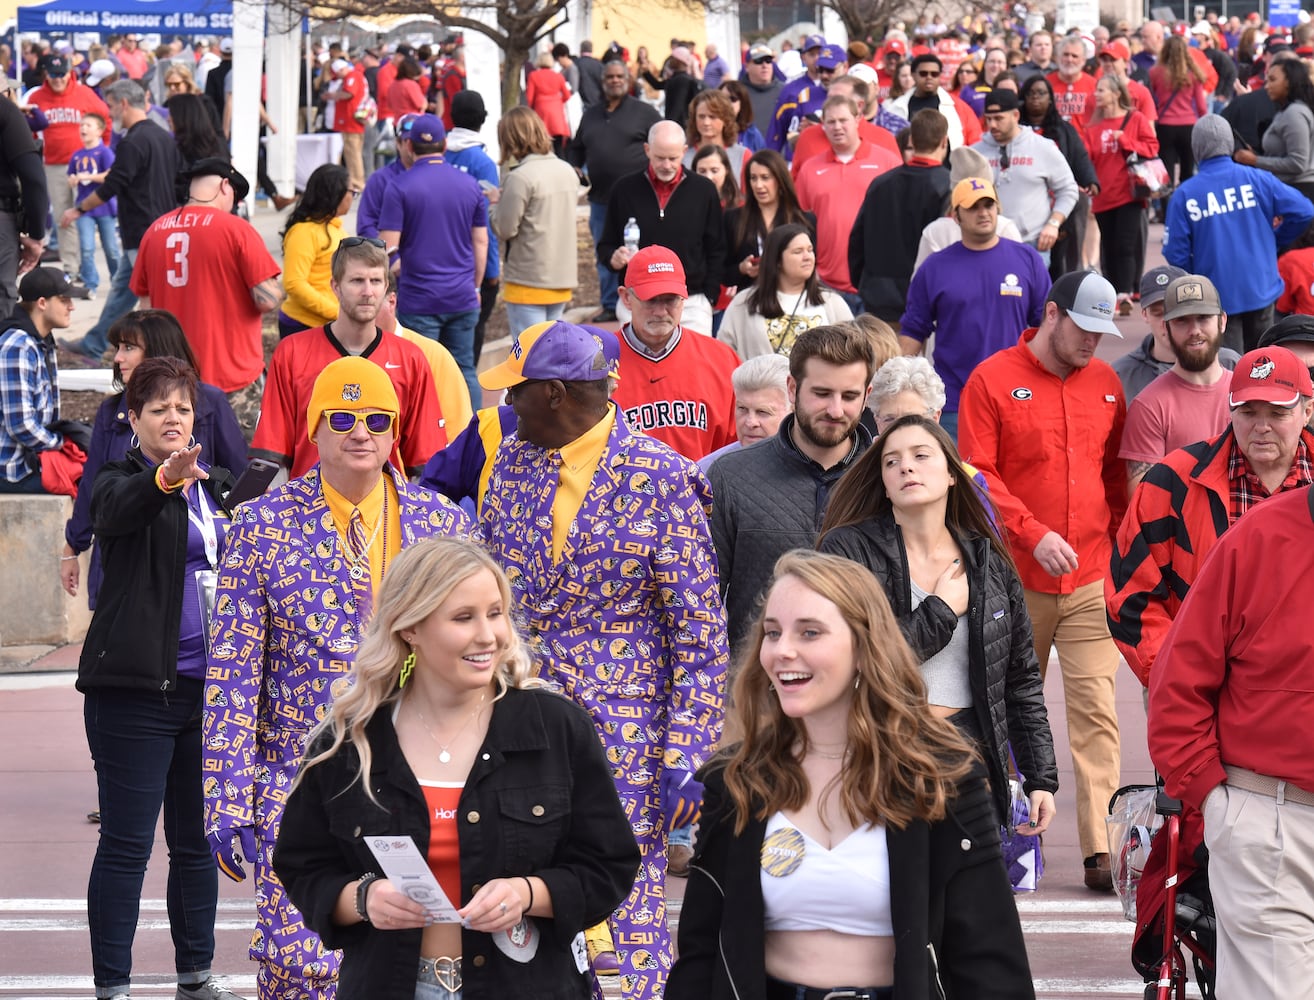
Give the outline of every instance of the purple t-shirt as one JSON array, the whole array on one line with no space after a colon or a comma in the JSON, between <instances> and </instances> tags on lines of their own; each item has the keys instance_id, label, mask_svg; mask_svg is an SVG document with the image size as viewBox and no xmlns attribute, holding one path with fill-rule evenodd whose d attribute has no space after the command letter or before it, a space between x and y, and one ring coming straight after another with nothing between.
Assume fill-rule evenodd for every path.
<instances>
[{"instance_id":1,"label":"purple t-shirt","mask_svg":"<svg viewBox=\"0 0 1314 1000\"><path fill-rule=\"evenodd\" d=\"M68 165L68 172L70 176L82 173L102 174L108 171L115 159L114 152L107 146L102 144L90 149L83 148L73 154ZM85 213L88 217L97 218L107 216L115 216L117 212L116 199L112 197L108 203L96 207ZM99 188L100 182L78 184L74 202L80 202Z\"/></svg>"},{"instance_id":2,"label":"purple t-shirt","mask_svg":"<svg viewBox=\"0 0 1314 1000\"><path fill-rule=\"evenodd\" d=\"M177 674L204 681L207 669L205 639L196 576L197 572L211 570L211 564L206 554L206 544L200 524L203 520L199 506L201 486L196 483L185 497L189 511L187 544L177 662ZM209 523L213 525L217 552L221 552L229 522L227 517L207 493L204 498L205 508L211 516Z\"/></svg>"},{"instance_id":3,"label":"purple t-shirt","mask_svg":"<svg viewBox=\"0 0 1314 1000\"><path fill-rule=\"evenodd\" d=\"M397 313L431 315L471 311L480 308L474 278L473 227L488 227L486 200L475 178L445 163L440 153L418 158L412 167L389 184L378 220L379 231L400 230L401 271L399 275Z\"/></svg>"},{"instance_id":4,"label":"purple t-shirt","mask_svg":"<svg viewBox=\"0 0 1314 1000\"><path fill-rule=\"evenodd\" d=\"M945 412L957 412L963 386L977 364L999 351L1016 345L1023 330L1040 323L1052 282L1041 255L1029 245L1001 238L995 246L985 251L968 250L960 241L930 256L915 273L910 286L899 333L923 342L936 333L933 364L946 386Z\"/></svg>"}]
</instances>

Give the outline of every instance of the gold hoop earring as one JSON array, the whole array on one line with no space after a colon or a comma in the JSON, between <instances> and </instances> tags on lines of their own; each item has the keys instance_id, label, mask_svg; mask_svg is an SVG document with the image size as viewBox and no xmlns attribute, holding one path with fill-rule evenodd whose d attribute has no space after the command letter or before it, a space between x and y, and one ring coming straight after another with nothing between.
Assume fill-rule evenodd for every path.
<instances>
[{"instance_id":1,"label":"gold hoop earring","mask_svg":"<svg viewBox=\"0 0 1314 1000\"><path fill-rule=\"evenodd\" d=\"M399 688L404 688L410 677L413 672L416 660L416 653L412 648L404 660L402 666L398 684Z\"/></svg>"}]
</instances>

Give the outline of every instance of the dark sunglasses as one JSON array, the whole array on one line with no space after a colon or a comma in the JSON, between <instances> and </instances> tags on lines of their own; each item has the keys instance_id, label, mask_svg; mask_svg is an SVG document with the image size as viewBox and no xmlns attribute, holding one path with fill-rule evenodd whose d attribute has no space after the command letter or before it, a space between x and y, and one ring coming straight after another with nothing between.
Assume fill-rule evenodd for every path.
<instances>
[{"instance_id":1,"label":"dark sunglasses","mask_svg":"<svg viewBox=\"0 0 1314 1000\"><path fill-rule=\"evenodd\" d=\"M328 421L328 426L333 433L345 435L353 432L359 421L363 420L368 431L374 435L381 435L390 431L395 420L395 415L387 412L374 412L363 414L346 410L327 410L324 414Z\"/></svg>"},{"instance_id":2,"label":"dark sunglasses","mask_svg":"<svg viewBox=\"0 0 1314 1000\"><path fill-rule=\"evenodd\" d=\"M751 60L752 63L757 65L770 64L774 62L774 56L768 56L766 57L761 57Z\"/></svg>"},{"instance_id":3,"label":"dark sunglasses","mask_svg":"<svg viewBox=\"0 0 1314 1000\"><path fill-rule=\"evenodd\" d=\"M1001 147L999 155L999 168L1001 172L1006 171L1009 167L1011 162L1006 147Z\"/></svg>"},{"instance_id":4,"label":"dark sunglasses","mask_svg":"<svg viewBox=\"0 0 1314 1000\"><path fill-rule=\"evenodd\" d=\"M374 246L380 249L386 249L386 245L383 240L377 238L358 236L345 237L340 242L339 247L349 249L357 246L366 245ZM353 197L357 196L359 192L352 190Z\"/></svg>"},{"instance_id":5,"label":"dark sunglasses","mask_svg":"<svg viewBox=\"0 0 1314 1000\"><path fill-rule=\"evenodd\" d=\"M916 76L923 78L939 77L941 74L939 70L929 71L931 70L921 70L916 72Z\"/></svg>"}]
</instances>

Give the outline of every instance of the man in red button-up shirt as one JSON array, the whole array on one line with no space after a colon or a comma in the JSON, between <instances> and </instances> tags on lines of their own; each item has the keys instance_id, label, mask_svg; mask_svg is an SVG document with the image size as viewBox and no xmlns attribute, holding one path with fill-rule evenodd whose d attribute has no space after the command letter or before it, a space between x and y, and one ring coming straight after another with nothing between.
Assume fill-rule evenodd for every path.
<instances>
[{"instance_id":1,"label":"man in red button-up shirt","mask_svg":"<svg viewBox=\"0 0 1314 1000\"><path fill-rule=\"evenodd\" d=\"M971 374L961 395L959 431L962 456L985 475L1024 585L1042 672L1055 645L1062 671L1078 804L1078 830L1089 888L1104 891L1112 889L1104 819L1110 797L1120 785L1120 749L1114 685L1120 657L1108 631L1102 587L1111 554L1111 540L1127 506L1125 468L1118 456L1126 409L1119 379L1108 364L1093 357L1100 335L1121 336L1112 319L1116 297L1112 284L1092 272L1074 272L1061 277L1049 292L1041 326L1024 331L1019 344L987 359Z\"/></svg>"}]
</instances>

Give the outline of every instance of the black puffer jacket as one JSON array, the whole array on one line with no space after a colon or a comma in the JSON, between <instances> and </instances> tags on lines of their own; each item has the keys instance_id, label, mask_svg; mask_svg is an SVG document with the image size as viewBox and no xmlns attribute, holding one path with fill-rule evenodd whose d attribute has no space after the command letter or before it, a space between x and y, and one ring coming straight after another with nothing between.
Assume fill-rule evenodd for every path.
<instances>
[{"instance_id":1,"label":"black puffer jacket","mask_svg":"<svg viewBox=\"0 0 1314 1000\"><path fill-rule=\"evenodd\" d=\"M969 677L980 731L990 735L993 754L987 754L988 776L1002 816L1008 816L1008 745L1011 741L1026 792L1041 790L1053 792L1058 788L1056 761L1031 628L1020 581L982 536L958 540L969 578ZM907 640L919 659L925 660L947 645L958 620L945 601L931 595L912 611L908 563L901 532L890 514L829 532L817 547L867 566L882 585Z\"/></svg>"}]
</instances>

